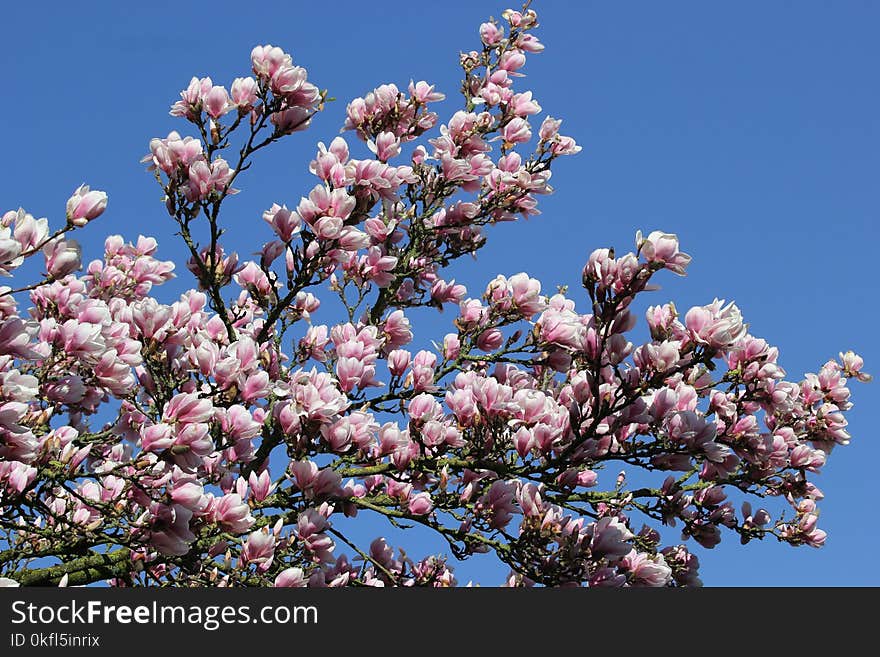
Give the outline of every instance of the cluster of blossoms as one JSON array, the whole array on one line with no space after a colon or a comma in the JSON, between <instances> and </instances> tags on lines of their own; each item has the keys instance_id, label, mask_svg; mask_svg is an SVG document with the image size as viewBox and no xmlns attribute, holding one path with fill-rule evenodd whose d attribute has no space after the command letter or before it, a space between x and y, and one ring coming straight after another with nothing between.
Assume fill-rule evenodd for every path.
<instances>
[{"instance_id":1,"label":"cluster of blossoms","mask_svg":"<svg viewBox=\"0 0 880 657\"><path fill-rule=\"evenodd\" d=\"M770 537L794 545L821 546L826 536L816 523L822 492L810 481L836 445L848 444L849 379L868 380L861 358L849 351L799 381L787 381L775 347L750 333L736 305L718 300L680 315L672 303L647 308L648 343L630 341L637 319L633 303L661 269L683 275L690 260L674 234L637 235L634 251L618 257L610 248L593 251L583 270L583 300L562 292L549 295L526 272L498 276L475 298L444 271L453 260L481 248L489 224L537 214L555 159L581 150L550 116L531 128L541 108L531 92L514 88L528 57L542 51L533 10L510 11L480 27L481 49L462 54L464 105L444 123L427 107L445 99L429 82L410 83L406 94L388 83L347 105L345 125L373 156L357 160L343 136L320 144L309 169L319 182L296 204L274 204L261 216L272 237L246 262L221 244L220 208L255 152L306 126L326 98L280 48L260 45L251 54L253 77L236 78L229 89L195 77L170 112L194 125L197 135L152 140L147 157L188 251L197 286L169 304L153 296L153 288L174 276L174 264L157 260L155 240L108 237L103 257L83 266L80 246L67 236L104 212L107 196L83 185L68 201L66 223L57 231L20 209L0 219L0 273L10 276L28 257L43 254L46 275L34 284L0 289L0 575L20 584L193 584L225 586L448 586L457 583L446 556L413 559L381 538L360 546L344 534L342 517L372 516L436 531L457 559L491 551L512 571L506 585L679 586L699 584L698 561L684 543L714 547L727 529L746 541ZM415 348L408 308L457 308L452 329L433 350ZM324 318L318 288L338 298L348 317ZM655 485L628 486L623 468L661 474ZM234 167L217 155L244 132ZM751 496L777 508L752 509Z\"/></svg>"},{"instance_id":2,"label":"cluster of blossoms","mask_svg":"<svg viewBox=\"0 0 880 657\"><path fill-rule=\"evenodd\" d=\"M256 46L251 54L253 77L235 78L228 92L224 86L214 85L210 77L193 77L187 88L180 93L181 99L172 105L170 115L184 118L198 127L201 138L183 137L173 130L165 139L155 138L150 143L150 152L144 159L152 169L166 175L169 209L176 202L196 202L219 198L236 191L230 186L248 155L283 136L306 128L325 97L316 86L307 81L307 69L293 65L290 55L272 45ZM216 152L228 145L228 138L244 122L250 126L251 139L241 151L238 166L233 170L224 158L214 156ZM267 125L274 129L255 145L254 140ZM230 114L234 118L224 126L220 119Z\"/></svg>"}]
</instances>

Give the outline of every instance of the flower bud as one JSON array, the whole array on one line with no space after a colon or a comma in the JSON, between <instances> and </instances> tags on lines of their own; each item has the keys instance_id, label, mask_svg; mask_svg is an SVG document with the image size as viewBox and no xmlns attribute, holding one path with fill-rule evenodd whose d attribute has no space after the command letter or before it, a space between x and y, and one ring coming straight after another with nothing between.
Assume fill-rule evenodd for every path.
<instances>
[{"instance_id":1,"label":"flower bud","mask_svg":"<svg viewBox=\"0 0 880 657\"><path fill-rule=\"evenodd\" d=\"M81 185L68 200L66 207L66 215L68 223L74 226L81 227L102 214L107 206L108 197L105 192L96 190L91 191L88 185Z\"/></svg>"}]
</instances>

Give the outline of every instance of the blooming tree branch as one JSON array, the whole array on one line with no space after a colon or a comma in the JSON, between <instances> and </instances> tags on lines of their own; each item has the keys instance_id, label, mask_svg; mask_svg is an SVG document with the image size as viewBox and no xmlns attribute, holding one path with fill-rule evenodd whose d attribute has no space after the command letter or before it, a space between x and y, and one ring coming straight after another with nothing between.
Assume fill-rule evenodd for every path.
<instances>
[{"instance_id":1,"label":"blooming tree branch","mask_svg":"<svg viewBox=\"0 0 880 657\"><path fill-rule=\"evenodd\" d=\"M713 548L727 531L743 541L770 538L793 545L821 546L826 535L817 525L820 491L810 480L836 446L848 444L849 379L867 381L861 358L849 351L798 381L787 381L775 347L750 333L736 305L718 300L680 314L671 302L647 310L648 342L634 343L634 302L662 271L683 275L690 261L674 234L637 234L633 252L595 249L583 270L583 294L549 293L525 272L498 276L474 297L448 273L455 260L482 248L491 225L537 214L557 160L581 149L549 115L532 128L542 109L530 91L517 89L528 57L542 52L536 13L527 6L479 26L480 49L461 54L463 106L441 122L434 108L446 96L425 81L382 85L347 105L343 136L319 145L309 169L318 182L294 207L275 203L262 215L269 235L255 260L241 261L224 238L222 206L259 151L304 129L329 98L286 53L272 44L253 48L250 76L235 78L229 89L195 77L170 109L189 129L152 140L145 160L163 191L166 209L187 249L196 287L167 304L153 296L154 288L174 277L175 264L158 259L155 239L107 237L104 255L82 267L82 248L70 237L105 212L107 195L82 185L68 201L65 224L55 231L23 210L7 212L0 223L0 273L11 277L27 258L43 257L46 271L39 280L0 288L0 574L6 583L241 586L448 585L456 583L449 559L490 552L511 569L507 585L699 585L698 562L682 541ZM380 537L363 546L346 533L339 517L374 518L405 539L397 528L420 526L445 540L449 554L414 558ZM410 308L458 309L450 329L436 349L414 351ZM333 318L318 296L338 298L345 315ZM352 155L356 140L364 141L365 160Z\"/></svg>"}]
</instances>

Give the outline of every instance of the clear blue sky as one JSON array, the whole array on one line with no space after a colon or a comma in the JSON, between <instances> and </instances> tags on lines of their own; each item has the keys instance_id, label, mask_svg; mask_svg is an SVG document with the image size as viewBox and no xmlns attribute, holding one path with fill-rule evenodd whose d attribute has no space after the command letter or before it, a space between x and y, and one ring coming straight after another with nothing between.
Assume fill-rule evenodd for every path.
<instances>
[{"instance_id":1,"label":"clear blue sky","mask_svg":"<svg viewBox=\"0 0 880 657\"><path fill-rule=\"evenodd\" d=\"M799 377L848 347L863 353L869 371L880 373L876 271L880 129L878 84L880 4L869 2L565 2L536 2L546 52L530 59L526 72L537 99L585 148L579 156L560 162L552 177L557 194L542 201L543 216L497 229L477 262L463 262L455 274L476 293L494 274L526 270L552 289L557 283L576 286L583 261L590 250L607 245L630 250L636 229L677 232L694 261L686 280L668 276L652 303L673 299L681 309L720 297L737 300L754 333L779 346L789 377ZM231 244L247 255L268 238L259 214L273 202L294 204L315 182L306 169L318 140L329 142L341 126L346 102L380 83L427 79L455 99L458 86L457 54L476 45L476 26L506 6L489 0L426 3L342 1L331 2L209 3L157 2L9 3L3 13L0 210L23 206L35 215L61 222L67 195L83 181L110 193L109 211L84 236L87 258L98 257L104 234L154 235L166 257L181 258L154 182L139 162L150 138L188 127L166 113L192 75L211 75L218 84L247 73L250 48L259 42L281 45L309 70L310 78L338 98L310 129L267 154L239 182L243 192L226 208ZM727 541L713 551L699 550L707 585L880 585L880 573L869 556L880 539L875 504L880 447L874 426L880 385L855 386L850 446L835 452L818 483L826 492L820 524L830 535L822 550ZM498 582L502 574L482 561L457 566L460 581ZM448 328L449 314L428 323L420 341L440 338ZM159 294L169 300L191 282L181 266L181 278Z\"/></svg>"}]
</instances>

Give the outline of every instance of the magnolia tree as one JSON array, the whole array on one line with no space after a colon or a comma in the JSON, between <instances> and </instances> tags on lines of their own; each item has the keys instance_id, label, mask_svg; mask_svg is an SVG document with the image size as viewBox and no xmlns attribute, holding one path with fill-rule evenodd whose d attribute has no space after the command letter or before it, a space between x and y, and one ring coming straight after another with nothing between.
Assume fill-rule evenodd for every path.
<instances>
[{"instance_id":1,"label":"magnolia tree","mask_svg":"<svg viewBox=\"0 0 880 657\"><path fill-rule=\"evenodd\" d=\"M0 230L0 272L9 276L31 256L46 264L42 277L0 288L0 574L7 585L81 585L107 580L111 585L321 586L454 585L450 559L490 552L511 570L506 585L677 586L699 585L698 560L685 545L690 540L710 549L729 531L743 541L770 538L796 546L821 547L826 534L816 526L821 492L810 480L836 445L847 445L848 379L868 380L859 357L848 351L798 382L786 380L775 347L749 333L737 307L718 300L680 315L672 302L647 308L648 342L635 344L633 302L663 269L682 276L690 260L673 234L637 233L633 253L597 248L583 267L583 292L549 294L527 273L506 272L472 295L448 275L451 262L484 246L487 226L535 214L557 159L581 150L541 108L529 90L517 89L527 58L542 51L535 12L525 8L479 26L480 48L461 55L463 106L442 122L430 107L445 96L427 82L381 86L348 104L343 136L320 144L309 168L317 182L293 209L275 203L263 215L267 238L254 261L241 261L224 238L222 207L258 152L306 128L328 98L286 52L269 44L252 49L250 74L222 87L194 77L170 111L185 127L151 142L145 161L164 193L165 207L188 251L194 287L170 305L155 299L153 288L174 276L175 264L159 259L154 239L107 237L103 258L83 264L74 233L105 212L107 195L84 186L75 191L57 228L21 209L3 214ZM408 311L421 307L454 310L449 332L434 349L415 351ZM446 556L413 555L390 544L416 525L442 539ZM386 536L364 541L350 535L356 521Z\"/></svg>"}]
</instances>

